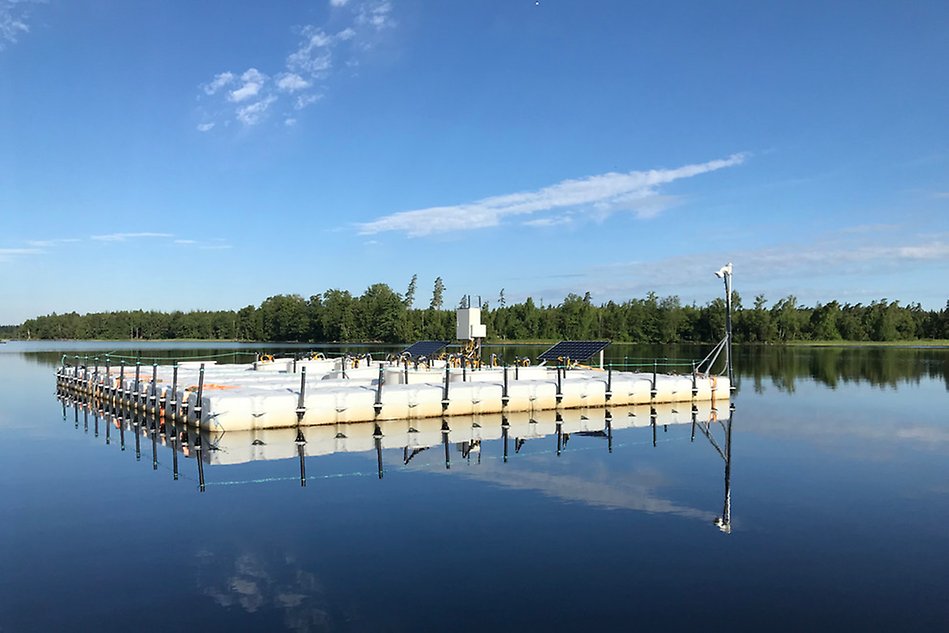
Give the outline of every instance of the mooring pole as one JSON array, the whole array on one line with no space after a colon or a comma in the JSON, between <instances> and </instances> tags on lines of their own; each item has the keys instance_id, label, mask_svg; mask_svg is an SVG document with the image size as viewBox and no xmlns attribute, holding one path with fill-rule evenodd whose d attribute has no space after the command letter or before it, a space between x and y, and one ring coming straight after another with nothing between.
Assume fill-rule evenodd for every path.
<instances>
[{"instance_id":1,"label":"mooring pole","mask_svg":"<svg viewBox=\"0 0 949 633\"><path fill-rule=\"evenodd\" d=\"M384 381L384 367L383 363L379 363L379 370L377 382L377 387L374 407L376 415L380 414L382 407L382 392Z\"/></svg>"},{"instance_id":2,"label":"mooring pole","mask_svg":"<svg viewBox=\"0 0 949 633\"><path fill-rule=\"evenodd\" d=\"M612 362L607 369L607 382L606 387L605 398L607 401L611 400L612 394Z\"/></svg>"},{"instance_id":3,"label":"mooring pole","mask_svg":"<svg viewBox=\"0 0 949 633\"><path fill-rule=\"evenodd\" d=\"M141 362L137 360L136 364L135 375L133 405L136 410L139 408L140 394L140 378Z\"/></svg>"},{"instance_id":4,"label":"mooring pole","mask_svg":"<svg viewBox=\"0 0 949 633\"><path fill-rule=\"evenodd\" d=\"M171 394L171 399L169 406L172 411L171 420L176 421L178 414L178 399L177 392L178 370L178 365L176 361L173 366L173 376Z\"/></svg>"},{"instance_id":5,"label":"mooring pole","mask_svg":"<svg viewBox=\"0 0 949 633\"><path fill-rule=\"evenodd\" d=\"M302 366L300 374L301 375L300 388L296 412L298 417L298 421L302 421L304 415L306 410L304 405L306 385L306 367Z\"/></svg>"},{"instance_id":6,"label":"mooring pole","mask_svg":"<svg viewBox=\"0 0 949 633\"><path fill-rule=\"evenodd\" d=\"M450 403L449 398L449 388L450 372L450 368L448 364L446 364L445 371L443 390L442 405L443 411L447 409Z\"/></svg>"},{"instance_id":7,"label":"mooring pole","mask_svg":"<svg viewBox=\"0 0 949 633\"><path fill-rule=\"evenodd\" d=\"M505 363L503 370L503 381L502 402L502 406L505 407L507 406L509 401L508 384L508 368Z\"/></svg>"},{"instance_id":8,"label":"mooring pole","mask_svg":"<svg viewBox=\"0 0 949 633\"><path fill-rule=\"evenodd\" d=\"M203 408L203 391L204 385L205 365L203 362L199 368L199 378L196 405L194 408L195 418L195 422L198 427L200 426Z\"/></svg>"},{"instance_id":9,"label":"mooring pole","mask_svg":"<svg viewBox=\"0 0 949 633\"><path fill-rule=\"evenodd\" d=\"M150 408L152 414L157 417L158 413L157 400L157 363L154 363L152 370L151 387L148 400Z\"/></svg>"}]
</instances>

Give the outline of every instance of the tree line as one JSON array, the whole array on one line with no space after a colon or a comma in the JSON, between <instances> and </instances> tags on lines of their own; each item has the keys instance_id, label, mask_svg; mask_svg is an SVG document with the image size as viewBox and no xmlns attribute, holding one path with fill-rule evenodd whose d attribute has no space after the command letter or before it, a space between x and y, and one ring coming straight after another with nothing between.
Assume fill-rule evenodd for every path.
<instances>
[{"instance_id":1,"label":"tree line","mask_svg":"<svg viewBox=\"0 0 949 633\"><path fill-rule=\"evenodd\" d=\"M453 340L455 336L455 312L444 307L445 285L438 277L427 308L414 308L417 280L414 275L404 294L383 283L372 284L358 297L345 290L333 289L305 298L296 294L270 296L258 306L249 305L238 310L170 312L136 310L78 314L74 312L36 317L5 329L8 338L59 339L194 339L281 342L372 342L397 343L418 340ZM594 304L589 293L585 295L570 294L557 304L539 304L532 299L508 305L502 289L493 305L483 303L482 318L491 340L506 341L597 339L639 343L714 342L722 338L725 326L725 302L721 297L703 305L683 304L677 296L660 297L652 291L642 298ZM739 293L733 293L733 329L736 342L771 343L814 340L883 341L930 339L949 339L949 300L943 310L924 310L918 303L906 305L884 299L865 304L831 302L810 307L799 304L793 295L769 305L763 294L756 297L751 307L744 307Z\"/></svg>"}]
</instances>

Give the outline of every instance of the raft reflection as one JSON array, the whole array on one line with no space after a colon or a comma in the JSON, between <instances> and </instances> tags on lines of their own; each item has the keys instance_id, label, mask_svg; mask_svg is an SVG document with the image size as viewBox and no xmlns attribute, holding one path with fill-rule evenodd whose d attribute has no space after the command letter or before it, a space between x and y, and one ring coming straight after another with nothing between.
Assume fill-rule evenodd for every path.
<instances>
[{"instance_id":1,"label":"raft reflection","mask_svg":"<svg viewBox=\"0 0 949 633\"><path fill-rule=\"evenodd\" d=\"M503 464L524 450L525 445L548 441L550 454L561 457L573 437L595 438L603 441L603 449L612 454L615 433L637 429L650 429L652 447L658 447L658 434L673 425L691 425L690 441L701 435L724 462L724 497L721 515L713 521L724 534L731 532L731 446L734 405L730 405L725 418L708 402L689 405L646 405L491 415L384 421L248 431L213 432L137 414L115 415L63 398L63 420L67 419L67 407L73 407L72 424L78 430L81 409L84 431L88 433L90 415L97 438L101 418L105 427L105 444L111 443L111 428L119 430L121 447L125 451L125 431L134 433L136 461L142 458L141 438L151 443L152 469L159 470L159 446L167 447L170 453L173 479L179 479L179 456L194 460L199 490L206 491L205 466L215 468L252 462L296 459L300 486L307 486L306 459L341 453L375 453L376 474L381 480L387 472L382 452L386 449L402 449L401 467L407 467L422 453L437 448L444 450L444 468L451 471L452 457L481 465L483 441L499 441L496 458Z\"/></svg>"}]
</instances>

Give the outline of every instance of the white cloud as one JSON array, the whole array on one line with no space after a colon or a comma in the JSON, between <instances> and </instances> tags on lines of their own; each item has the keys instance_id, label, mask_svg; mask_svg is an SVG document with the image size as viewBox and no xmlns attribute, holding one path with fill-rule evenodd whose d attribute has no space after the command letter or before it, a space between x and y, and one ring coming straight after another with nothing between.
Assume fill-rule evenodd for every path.
<instances>
[{"instance_id":1,"label":"white cloud","mask_svg":"<svg viewBox=\"0 0 949 633\"><path fill-rule=\"evenodd\" d=\"M258 71L256 68L250 68L241 75L242 86L228 93L228 101L238 103L257 96L263 87L267 80L267 76Z\"/></svg>"},{"instance_id":2,"label":"white cloud","mask_svg":"<svg viewBox=\"0 0 949 633\"><path fill-rule=\"evenodd\" d=\"M188 239L177 239L173 241L175 244L186 245L192 245L197 243L196 240Z\"/></svg>"},{"instance_id":3,"label":"white cloud","mask_svg":"<svg viewBox=\"0 0 949 633\"><path fill-rule=\"evenodd\" d=\"M399 212L359 225L360 234L374 234L389 231L405 232L409 237L498 226L507 217L565 209L574 209L599 220L618 210L629 210L643 217L652 217L659 212L657 205L662 199L657 187L679 180L741 164L745 160L746 154L735 154L727 158L670 169L659 169L621 173L610 173L579 179L568 180L534 191L520 192L491 197L465 204L428 208ZM645 214L643 208L650 209Z\"/></svg>"},{"instance_id":4,"label":"white cloud","mask_svg":"<svg viewBox=\"0 0 949 633\"><path fill-rule=\"evenodd\" d=\"M322 30L308 25L303 30L304 40L297 49L287 57L286 66L291 71L304 74L314 78L323 78L332 66L332 53L331 49L334 42L334 37L327 34Z\"/></svg>"},{"instance_id":5,"label":"white cloud","mask_svg":"<svg viewBox=\"0 0 949 633\"><path fill-rule=\"evenodd\" d=\"M232 83L235 78L234 74L230 72L223 72L216 75L212 81L204 85L203 88L204 92L208 95L213 95L219 91L222 88Z\"/></svg>"},{"instance_id":6,"label":"white cloud","mask_svg":"<svg viewBox=\"0 0 949 633\"><path fill-rule=\"evenodd\" d=\"M238 120L246 126L253 126L259 123L263 119L271 105L277 100L276 96L271 95L261 100L246 106L238 108L236 115Z\"/></svg>"},{"instance_id":7,"label":"white cloud","mask_svg":"<svg viewBox=\"0 0 949 633\"><path fill-rule=\"evenodd\" d=\"M334 71L338 63L347 68L359 65L354 55L370 50L377 32L396 25L392 19L393 5L387 0L357 3L346 0L330 0L331 6L342 10L334 13L333 23L343 22L338 30L327 30L324 26L306 25L298 31L300 38L295 49L288 54L282 68L273 70L269 75L253 66L239 76L229 71L218 73L208 82L199 86L203 94L218 100L217 111L206 102L200 106L198 131L208 131L219 122L226 125L231 115L246 126L258 125L268 110L277 110L286 125L296 121L295 111L303 110L323 97L326 81ZM235 109L228 104L239 104Z\"/></svg>"},{"instance_id":8,"label":"white cloud","mask_svg":"<svg viewBox=\"0 0 949 633\"><path fill-rule=\"evenodd\" d=\"M305 94L297 97L294 103L294 109L301 110L311 105L317 101L322 98L322 95L310 94Z\"/></svg>"},{"instance_id":9,"label":"white cloud","mask_svg":"<svg viewBox=\"0 0 949 633\"><path fill-rule=\"evenodd\" d=\"M296 92L310 87L311 83L294 73L283 73L277 76L276 84L279 90L290 93Z\"/></svg>"},{"instance_id":10,"label":"white cloud","mask_svg":"<svg viewBox=\"0 0 949 633\"><path fill-rule=\"evenodd\" d=\"M29 33L30 29L27 23L30 5L37 4L31 0L0 0L0 52L9 45L17 43L20 36Z\"/></svg>"},{"instance_id":11,"label":"white cloud","mask_svg":"<svg viewBox=\"0 0 949 633\"><path fill-rule=\"evenodd\" d=\"M284 119L284 122L285 126L290 127L295 126L297 122L297 119L291 117Z\"/></svg>"},{"instance_id":12,"label":"white cloud","mask_svg":"<svg viewBox=\"0 0 949 633\"><path fill-rule=\"evenodd\" d=\"M394 22L391 16L392 6L388 0L371 3L361 6L358 11L356 19L357 24L369 26L378 31L394 26Z\"/></svg>"},{"instance_id":13,"label":"white cloud","mask_svg":"<svg viewBox=\"0 0 949 633\"><path fill-rule=\"evenodd\" d=\"M90 238L97 241L110 242L122 242L130 239L147 238L169 238L174 236L168 233L146 232L137 232L133 233L117 233L101 235L94 235Z\"/></svg>"},{"instance_id":14,"label":"white cloud","mask_svg":"<svg viewBox=\"0 0 949 633\"><path fill-rule=\"evenodd\" d=\"M569 213L561 216L553 216L534 219L522 222L522 225L534 227L549 227L560 226L570 224L573 222L573 218Z\"/></svg>"}]
</instances>

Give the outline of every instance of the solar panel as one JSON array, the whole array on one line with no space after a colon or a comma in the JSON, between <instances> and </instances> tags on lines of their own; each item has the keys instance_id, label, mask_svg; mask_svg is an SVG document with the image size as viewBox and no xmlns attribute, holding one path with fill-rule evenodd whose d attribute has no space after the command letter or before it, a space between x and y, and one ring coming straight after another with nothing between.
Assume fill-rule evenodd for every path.
<instances>
[{"instance_id":1,"label":"solar panel","mask_svg":"<svg viewBox=\"0 0 949 633\"><path fill-rule=\"evenodd\" d=\"M568 358L573 361L585 361L608 346L611 341L561 341L542 353L538 358L540 360L546 360L553 361L559 358Z\"/></svg>"},{"instance_id":2,"label":"solar panel","mask_svg":"<svg viewBox=\"0 0 949 633\"><path fill-rule=\"evenodd\" d=\"M402 351L401 354L407 354L413 358L417 358L423 356L430 358L448 345L449 341L419 341Z\"/></svg>"}]
</instances>

